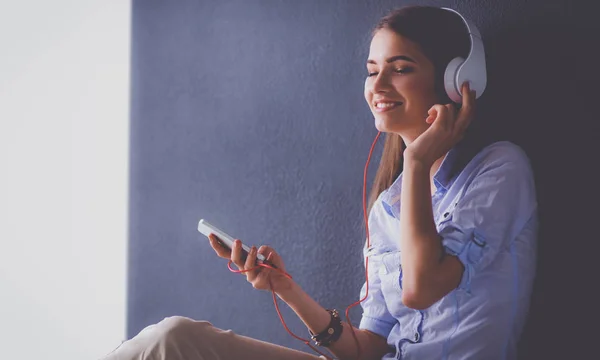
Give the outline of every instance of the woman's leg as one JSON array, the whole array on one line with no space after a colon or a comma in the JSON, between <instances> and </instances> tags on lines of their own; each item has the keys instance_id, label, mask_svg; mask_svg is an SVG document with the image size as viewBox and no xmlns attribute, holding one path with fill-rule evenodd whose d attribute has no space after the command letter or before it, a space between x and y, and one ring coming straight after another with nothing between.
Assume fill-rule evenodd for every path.
<instances>
[{"instance_id":1,"label":"woman's leg","mask_svg":"<svg viewBox=\"0 0 600 360\"><path fill-rule=\"evenodd\" d=\"M243 336L236 334L230 330L223 330L215 327L207 321L195 321L188 318L175 316L167 318L160 322L145 328L138 335L122 344L102 360L205 360L258 359L267 360L271 359L302 360L319 360L318 356Z\"/></svg>"}]
</instances>

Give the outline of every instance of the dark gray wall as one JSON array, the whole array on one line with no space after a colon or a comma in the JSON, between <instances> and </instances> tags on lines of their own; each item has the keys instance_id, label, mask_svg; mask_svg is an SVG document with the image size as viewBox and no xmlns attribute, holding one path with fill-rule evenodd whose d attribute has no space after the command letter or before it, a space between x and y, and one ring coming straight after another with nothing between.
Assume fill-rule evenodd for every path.
<instances>
[{"instance_id":1,"label":"dark gray wall","mask_svg":"<svg viewBox=\"0 0 600 360\"><path fill-rule=\"evenodd\" d=\"M216 326L305 351L311 350L285 332L275 312L270 293L254 291L243 276L230 273L195 227L202 217L251 244L272 244L284 257L289 271L303 288L324 306L342 309L356 301L364 276L361 253L364 236L362 220L362 172L376 129L362 94L370 28L390 9L408 1L258 1L133 1L132 56L130 230L128 289L128 338L145 326L175 314L211 321ZM598 152L584 140L587 135L598 134L595 82L590 73L599 60L592 47L599 45L592 30L595 17L590 9L577 8L569 1L422 1L418 3L454 7L476 22L486 42L489 76L488 90L479 103L480 117L499 139L509 139L524 147L532 159L538 182L542 221L539 270L529 323L522 346L523 358L569 358L587 342L579 324L589 313L579 311L587 302L585 271L592 270L597 237L589 225L597 216L585 209L593 195L588 168ZM304 337L307 330L286 306L281 307L290 329ZM371 179L379 158L380 145L372 161ZM354 323L360 319L360 308L352 310Z\"/></svg>"}]
</instances>

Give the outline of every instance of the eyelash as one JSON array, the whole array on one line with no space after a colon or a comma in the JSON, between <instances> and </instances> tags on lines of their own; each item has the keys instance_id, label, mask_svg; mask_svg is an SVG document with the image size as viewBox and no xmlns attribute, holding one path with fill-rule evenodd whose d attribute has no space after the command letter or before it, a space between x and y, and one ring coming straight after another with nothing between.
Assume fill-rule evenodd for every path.
<instances>
[{"instance_id":1,"label":"eyelash","mask_svg":"<svg viewBox=\"0 0 600 360\"><path fill-rule=\"evenodd\" d=\"M406 68L396 69L395 72L401 74L406 74L412 72L413 69L409 67ZM371 77L377 75L377 72L372 72L374 73L368 73L368 76L366 77Z\"/></svg>"}]
</instances>

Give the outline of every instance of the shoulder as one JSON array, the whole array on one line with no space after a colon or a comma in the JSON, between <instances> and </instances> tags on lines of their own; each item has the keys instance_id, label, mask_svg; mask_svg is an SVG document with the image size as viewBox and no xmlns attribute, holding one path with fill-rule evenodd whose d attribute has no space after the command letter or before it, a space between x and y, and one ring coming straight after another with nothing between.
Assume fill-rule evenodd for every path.
<instances>
[{"instance_id":1,"label":"shoulder","mask_svg":"<svg viewBox=\"0 0 600 360\"><path fill-rule=\"evenodd\" d=\"M480 156L484 159L489 161L498 160L505 161L509 161L515 163L529 164L529 158L525 151L519 146L509 141L498 141L486 146L479 152L478 156Z\"/></svg>"},{"instance_id":2,"label":"shoulder","mask_svg":"<svg viewBox=\"0 0 600 360\"><path fill-rule=\"evenodd\" d=\"M518 171L527 173L531 173L531 162L529 157L523 148L509 141L497 141L483 148L473 159L474 165L482 171L499 168L504 168L513 171L517 170Z\"/></svg>"},{"instance_id":3,"label":"shoulder","mask_svg":"<svg viewBox=\"0 0 600 360\"><path fill-rule=\"evenodd\" d=\"M533 197L536 192L535 178L529 157L521 147L509 141L500 141L489 144L480 150L457 178L455 182L456 187L469 191L473 194L483 192L480 196L490 196L494 194L503 193L513 196L517 191L527 194L527 198Z\"/></svg>"}]
</instances>

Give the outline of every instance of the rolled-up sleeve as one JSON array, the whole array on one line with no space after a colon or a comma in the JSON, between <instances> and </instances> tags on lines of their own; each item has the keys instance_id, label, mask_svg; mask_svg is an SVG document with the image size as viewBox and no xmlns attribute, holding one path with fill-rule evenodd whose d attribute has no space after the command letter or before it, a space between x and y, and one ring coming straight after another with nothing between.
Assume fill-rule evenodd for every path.
<instances>
[{"instance_id":1,"label":"rolled-up sleeve","mask_svg":"<svg viewBox=\"0 0 600 360\"><path fill-rule=\"evenodd\" d=\"M362 287L360 293L360 299L362 299L367 295L366 299L361 303L363 314L360 323L359 328L371 331L387 339L388 336L396 323L396 319L389 313L386 303L381 290L381 280L379 276L379 268L382 264L379 260L380 256L376 255L371 255L369 259L368 272L368 295L367 292L367 283L365 282Z\"/></svg>"},{"instance_id":2,"label":"rolled-up sleeve","mask_svg":"<svg viewBox=\"0 0 600 360\"><path fill-rule=\"evenodd\" d=\"M464 271L459 288L470 291L470 284L473 277L491 263L502 249L507 249L511 242L518 234L537 208L536 193L533 176L528 159L520 152L514 151L492 153L477 172L472 181L450 214L437 228L447 253L456 256L464 266Z\"/></svg>"}]
</instances>

